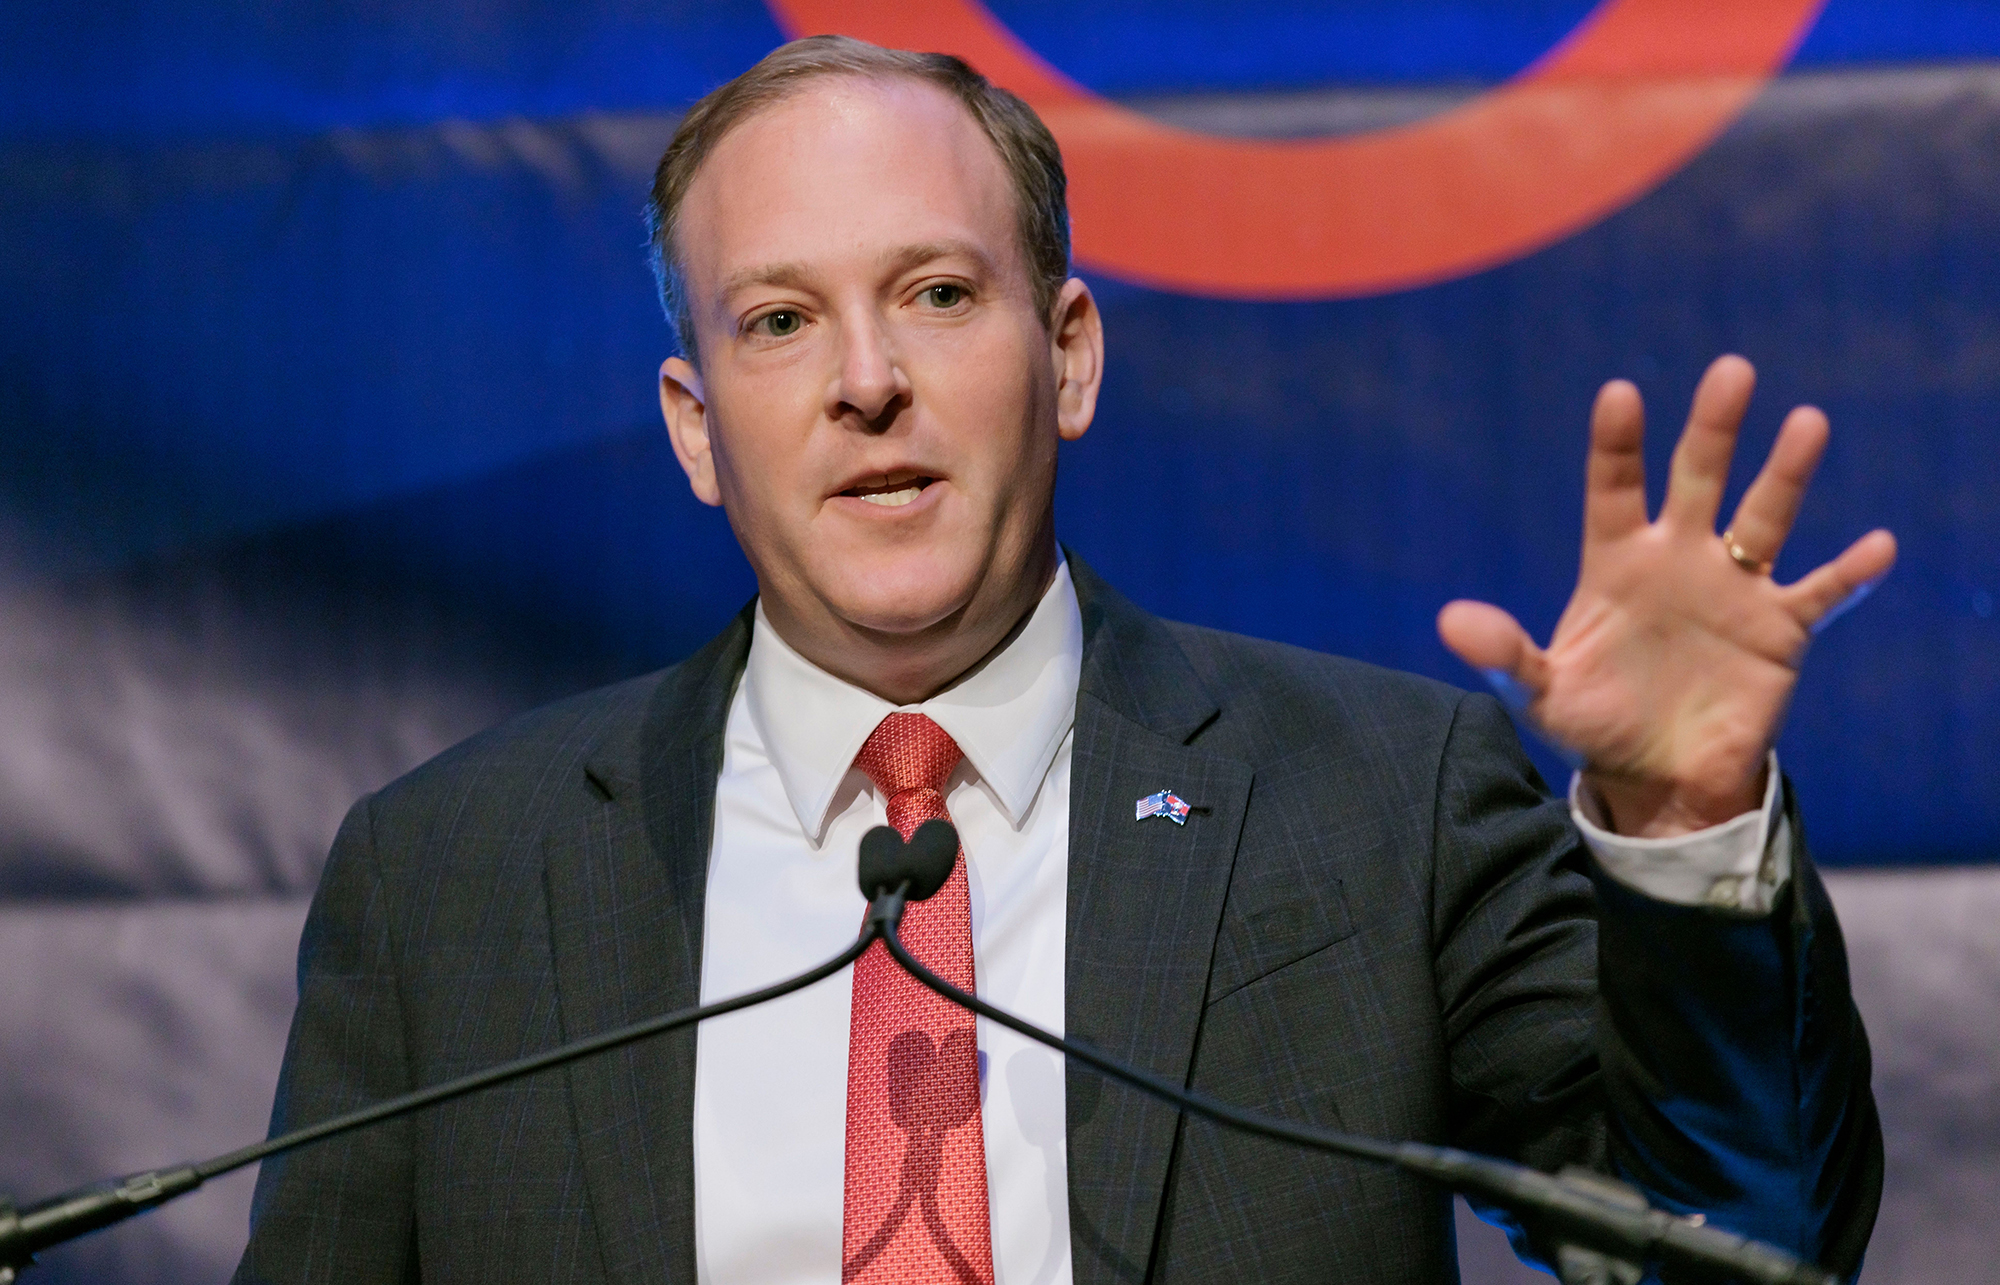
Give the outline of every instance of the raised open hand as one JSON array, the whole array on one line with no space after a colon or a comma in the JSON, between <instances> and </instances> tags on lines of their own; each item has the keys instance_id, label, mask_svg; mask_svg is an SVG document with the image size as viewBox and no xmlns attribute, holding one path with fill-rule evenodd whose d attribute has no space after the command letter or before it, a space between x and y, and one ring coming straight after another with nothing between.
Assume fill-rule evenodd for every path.
<instances>
[{"instance_id":1,"label":"raised open hand","mask_svg":"<svg viewBox=\"0 0 2000 1285\"><path fill-rule=\"evenodd\" d=\"M1601 388L1592 413L1582 558L1578 584L1545 650L1509 614L1490 604L1461 600L1445 605L1437 622L1443 642L1470 665L1511 681L1525 698L1523 712L1548 738L1574 751L1621 834L1660 837L1702 829L1759 806L1767 751L1777 735L1815 626L1887 573L1897 556L1894 536L1878 528L1797 582L1780 586L1769 575L1829 437L1825 414L1810 406L1794 408L1723 537L1714 529L1737 436L1756 379L1753 367L1741 357L1724 355L1709 367L1696 391L1686 427L1674 452L1667 492L1658 520L1648 522L1644 484L1642 402L1634 385L1618 379Z\"/></svg>"}]
</instances>

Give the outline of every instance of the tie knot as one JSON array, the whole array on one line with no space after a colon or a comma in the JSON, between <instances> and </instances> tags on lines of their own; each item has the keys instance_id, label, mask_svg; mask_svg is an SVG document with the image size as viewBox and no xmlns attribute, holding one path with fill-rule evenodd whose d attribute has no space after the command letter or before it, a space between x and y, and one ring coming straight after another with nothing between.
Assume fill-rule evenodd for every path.
<instances>
[{"instance_id":1,"label":"tie knot","mask_svg":"<svg viewBox=\"0 0 2000 1285\"><path fill-rule=\"evenodd\" d=\"M962 758L962 751L950 735L927 715L897 711L886 716L868 738L855 758L855 764L889 800L913 790L940 792L947 777Z\"/></svg>"}]
</instances>

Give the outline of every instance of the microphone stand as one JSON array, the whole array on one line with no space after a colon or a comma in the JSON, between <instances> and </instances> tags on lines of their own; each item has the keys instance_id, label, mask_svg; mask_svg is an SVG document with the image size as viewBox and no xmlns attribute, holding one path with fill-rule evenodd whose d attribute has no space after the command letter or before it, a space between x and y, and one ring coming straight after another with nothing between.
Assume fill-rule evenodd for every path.
<instances>
[{"instance_id":1,"label":"microphone stand","mask_svg":"<svg viewBox=\"0 0 2000 1285\"><path fill-rule=\"evenodd\" d=\"M148 1171L63 1194L22 1209L0 1197L0 1285L8 1285L47 1248L115 1224L201 1187L207 1180L281 1153L804 989L852 964L878 939L901 967L939 996L1176 1107L1230 1128L1309 1149L1394 1166L1515 1212L1543 1243L1556 1245L1557 1266L1567 1285L1638 1285L1642 1264L1661 1263L1773 1285L1841 1285L1839 1278L1782 1250L1650 1208L1635 1190L1606 1176L1573 1167L1553 1176L1511 1163L1454 1149L1412 1142L1393 1143L1296 1124L1235 1107L1119 1062L1085 1044L1051 1034L960 989L934 974L901 943L898 930L908 902L927 898L945 881L957 856L957 835L946 822L930 821L906 844L887 826L872 831L862 844L859 881L870 905L859 938L834 957L794 977L743 995L662 1015L377 1103L196 1163Z\"/></svg>"}]
</instances>

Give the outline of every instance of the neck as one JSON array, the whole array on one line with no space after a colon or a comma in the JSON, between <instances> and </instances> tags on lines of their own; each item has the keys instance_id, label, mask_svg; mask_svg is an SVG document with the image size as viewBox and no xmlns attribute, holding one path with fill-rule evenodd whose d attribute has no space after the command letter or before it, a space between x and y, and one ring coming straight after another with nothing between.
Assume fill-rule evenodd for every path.
<instances>
[{"instance_id":1,"label":"neck","mask_svg":"<svg viewBox=\"0 0 2000 1285\"><path fill-rule=\"evenodd\" d=\"M954 684L1013 640L1046 593L1060 564L1052 535L1041 554L1019 575L1010 578L1006 591L969 602L929 628L911 633L892 633L847 623L830 637L803 626L776 596L766 595L762 603L767 620L788 645L821 669L896 705L918 704Z\"/></svg>"}]
</instances>

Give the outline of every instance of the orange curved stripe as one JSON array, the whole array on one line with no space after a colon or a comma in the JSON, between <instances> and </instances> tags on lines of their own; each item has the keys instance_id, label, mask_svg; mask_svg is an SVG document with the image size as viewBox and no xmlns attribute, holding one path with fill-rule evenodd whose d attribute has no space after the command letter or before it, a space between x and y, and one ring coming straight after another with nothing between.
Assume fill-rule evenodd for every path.
<instances>
[{"instance_id":1,"label":"orange curved stripe","mask_svg":"<svg viewBox=\"0 0 2000 1285\"><path fill-rule=\"evenodd\" d=\"M1446 280L1520 257L1585 227L1635 200L1684 165L1727 127L1789 58L1825 0L1607 0L1525 73L1459 107L1412 125L1338 138L1293 141L1226 138L1179 130L1113 104L1078 85L1041 60L976 0L766 0L782 24L795 35L837 31L888 46L955 52L1036 106L1062 145L1068 169L1076 254L1086 265L1135 282L1193 294L1247 298L1317 298L1365 295Z\"/></svg>"}]
</instances>

